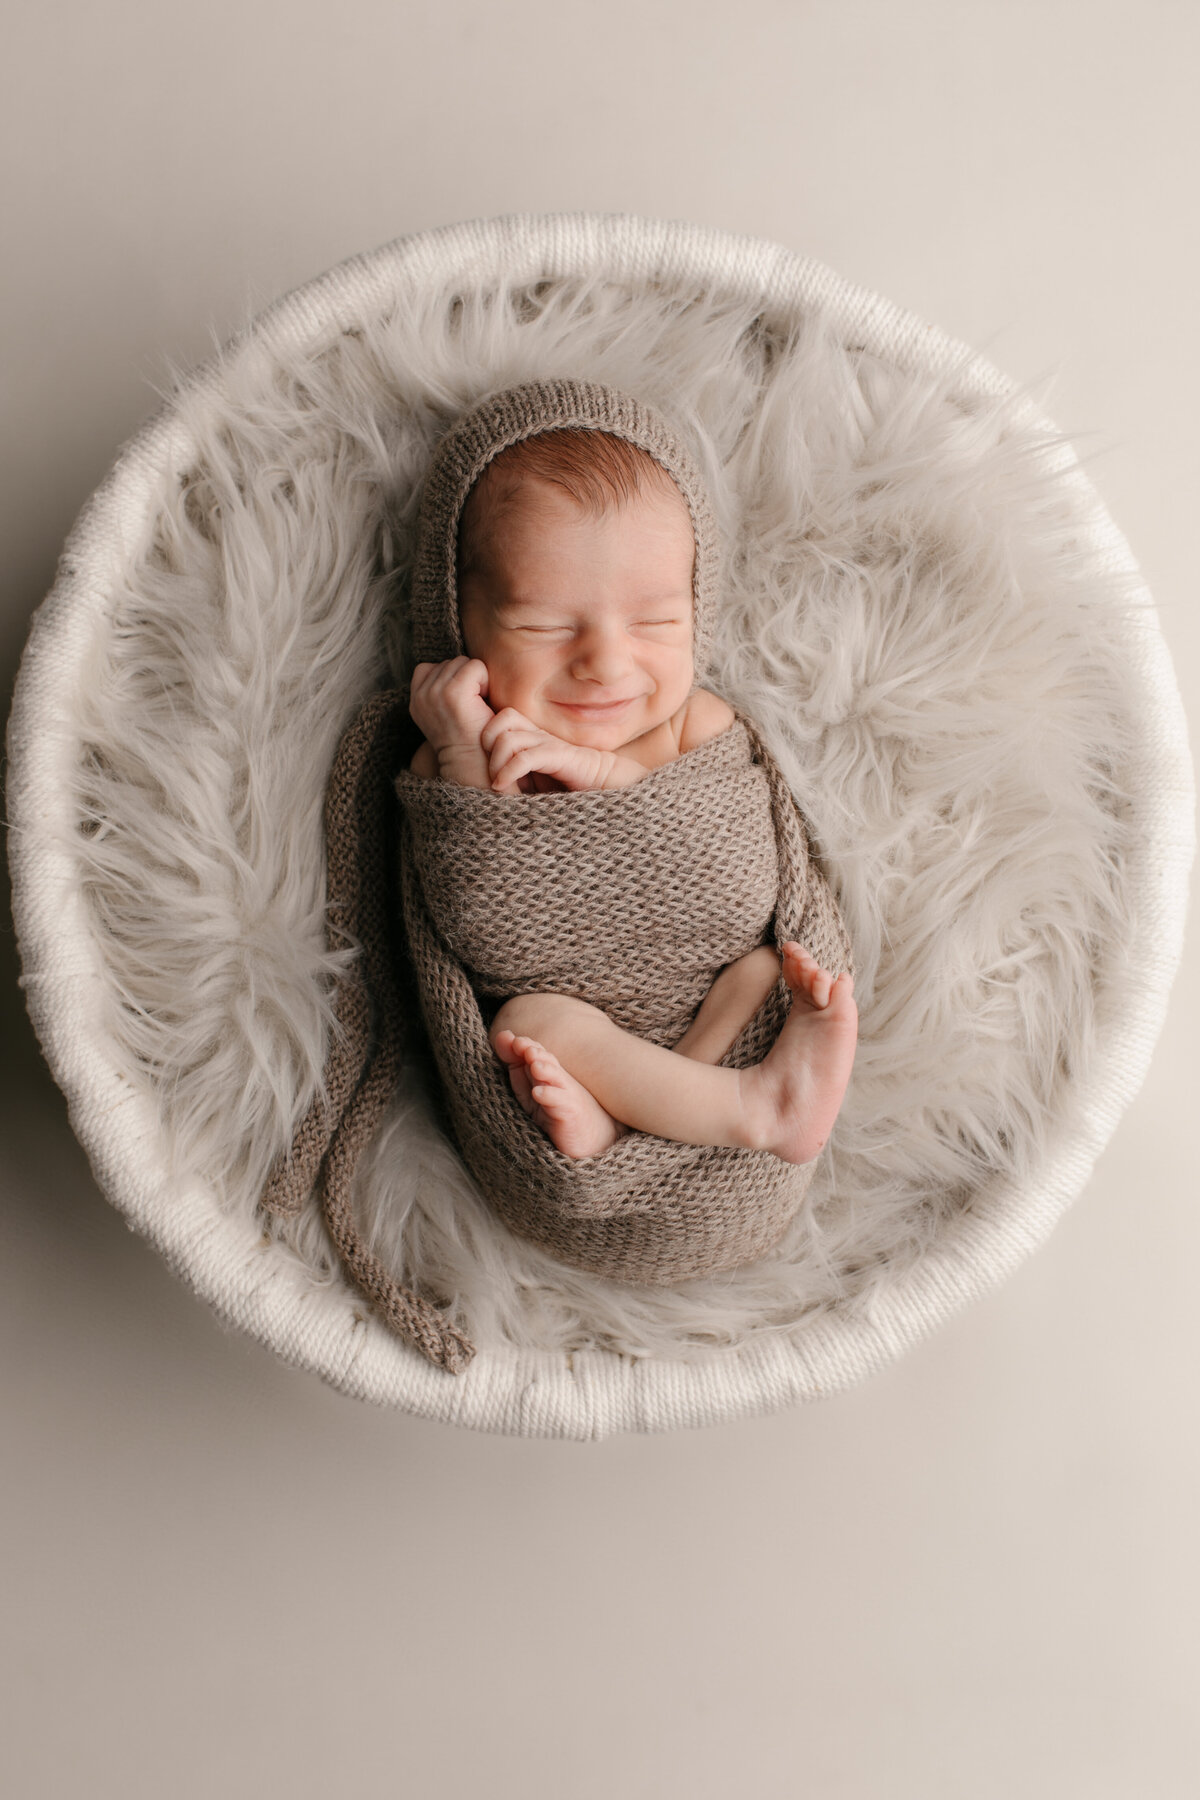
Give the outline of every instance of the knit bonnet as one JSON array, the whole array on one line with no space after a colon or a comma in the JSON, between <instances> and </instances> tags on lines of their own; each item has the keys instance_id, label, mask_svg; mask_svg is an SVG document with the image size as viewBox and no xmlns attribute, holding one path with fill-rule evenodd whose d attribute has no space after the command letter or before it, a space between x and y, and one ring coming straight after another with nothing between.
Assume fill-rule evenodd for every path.
<instances>
[{"instance_id":1,"label":"knit bonnet","mask_svg":"<svg viewBox=\"0 0 1200 1800\"><path fill-rule=\"evenodd\" d=\"M574 428L603 431L646 450L673 480L688 508L695 544L693 576L693 654L696 680L703 678L711 650L717 590L718 540L710 501L698 467L674 427L656 410L632 396L596 384L563 379L523 384L487 398L459 419L438 445L423 489L411 599L411 619L414 661L442 661L465 653L457 594L458 527L462 509L475 482L494 458L517 442L555 429Z\"/></svg>"}]
</instances>

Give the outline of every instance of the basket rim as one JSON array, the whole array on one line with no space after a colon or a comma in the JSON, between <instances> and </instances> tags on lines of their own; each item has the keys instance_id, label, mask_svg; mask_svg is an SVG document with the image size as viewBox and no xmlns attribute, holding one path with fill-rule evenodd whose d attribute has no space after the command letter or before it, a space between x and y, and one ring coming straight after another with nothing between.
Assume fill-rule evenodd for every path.
<instances>
[{"instance_id":1,"label":"basket rim","mask_svg":"<svg viewBox=\"0 0 1200 1800\"><path fill-rule=\"evenodd\" d=\"M1035 1182L989 1189L989 1208L955 1218L923 1259L887 1283L866 1314L836 1308L701 1362L481 1348L466 1374L451 1378L399 1344L344 1286L318 1287L284 1246L267 1246L255 1223L226 1215L205 1185L174 1180L153 1104L118 1069L101 1029L102 964L71 863L67 773L75 755L71 708L115 575L144 538L155 482L188 448L174 405L168 403L131 439L81 513L66 543L55 584L35 616L18 677L8 731L10 850L16 932L30 1017L98 1181L114 1207L225 1320L348 1394L483 1430L575 1439L716 1423L839 1392L882 1367L1001 1281L1044 1239L1080 1191L1149 1066L1182 950L1189 873L1194 853L1193 781L1186 722L1166 644L1144 585L1124 625L1142 703L1154 722L1134 785L1143 839L1129 869L1130 899L1160 951L1102 1052L1077 1114ZM303 344L432 281L606 274L617 280L702 281L761 298L764 308L819 306L860 343L908 370L954 371L964 393L1009 396L1032 424L1048 425L1010 381L975 351L884 298L775 243L711 228L617 214L572 213L481 218L403 237L341 263L271 303L219 356L251 342L281 348ZM1094 544L1112 568L1138 576L1131 551L1067 446L1055 471L1087 498ZM210 358L184 384L190 393L213 383L219 360Z\"/></svg>"}]
</instances>

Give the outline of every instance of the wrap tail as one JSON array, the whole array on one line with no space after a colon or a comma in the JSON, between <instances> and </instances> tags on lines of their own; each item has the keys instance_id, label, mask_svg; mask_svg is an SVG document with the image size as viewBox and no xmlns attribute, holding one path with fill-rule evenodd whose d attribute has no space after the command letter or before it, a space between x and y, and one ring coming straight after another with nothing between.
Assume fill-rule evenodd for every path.
<instances>
[{"instance_id":1,"label":"wrap tail","mask_svg":"<svg viewBox=\"0 0 1200 1800\"><path fill-rule=\"evenodd\" d=\"M389 847L395 836L393 784L408 713L400 692L388 689L367 700L341 738L328 785L325 809L327 856L327 940L332 950L359 944L360 958L339 984L334 997L335 1028L325 1068L323 1087L297 1128L288 1151L277 1158L262 1197L263 1209L278 1217L295 1216L319 1179L323 1216L347 1272L395 1333L448 1373L460 1373L474 1356L474 1346L437 1307L394 1281L365 1244L354 1220L351 1200L354 1174L361 1154L380 1125L399 1078L403 1057L400 996L390 913L394 894Z\"/></svg>"}]
</instances>

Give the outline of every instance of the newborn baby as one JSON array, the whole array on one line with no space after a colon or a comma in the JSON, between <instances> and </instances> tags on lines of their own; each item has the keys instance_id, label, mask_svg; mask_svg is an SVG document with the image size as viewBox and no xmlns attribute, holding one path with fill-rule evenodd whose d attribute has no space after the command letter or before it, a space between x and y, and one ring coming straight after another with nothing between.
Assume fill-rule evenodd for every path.
<instances>
[{"instance_id":1,"label":"newborn baby","mask_svg":"<svg viewBox=\"0 0 1200 1800\"><path fill-rule=\"evenodd\" d=\"M424 739L410 766L414 775L508 795L624 788L734 727L735 714L720 697L694 684L693 570L696 546L687 504L671 476L645 449L604 431L566 427L524 438L490 460L463 506L458 542L458 601L465 655L415 666L409 710ZM681 1143L763 1149L790 1163L808 1163L824 1146L845 1094L855 1052L857 1020L851 975L830 976L796 941L782 947L782 972L793 1000L781 1033L763 1061L746 1069L717 1067L780 978L780 956L766 943L723 968L673 1049L638 1037L581 998L558 992L519 994L501 1004L488 1033L521 1106L564 1156L596 1157L631 1128Z\"/></svg>"}]
</instances>

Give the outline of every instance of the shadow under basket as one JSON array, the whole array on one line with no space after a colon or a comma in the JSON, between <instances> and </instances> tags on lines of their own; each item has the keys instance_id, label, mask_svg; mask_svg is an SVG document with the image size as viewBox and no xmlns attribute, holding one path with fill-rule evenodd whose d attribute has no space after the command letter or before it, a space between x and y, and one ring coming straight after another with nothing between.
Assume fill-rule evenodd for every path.
<instances>
[{"instance_id":1,"label":"shadow under basket","mask_svg":"<svg viewBox=\"0 0 1200 1800\"><path fill-rule=\"evenodd\" d=\"M1178 963L1192 850L1192 778L1181 705L1154 612L1130 555L1064 440L1032 401L968 348L779 246L675 223L574 214L481 221L409 238L344 264L281 300L191 379L125 450L75 526L23 659L9 732L9 803L16 920L30 1014L98 1180L114 1206L224 1318L346 1393L480 1429L570 1438L708 1424L834 1393L884 1365L1017 1267L1077 1195L1146 1071ZM322 802L339 735L370 694L408 679L406 606L417 498L435 443L487 393L550 378L593 381L636 394L686 423L711 491L724 554L711 686L755 721L807 818L854 945L861 1037L849 1094L802 1208L778 1246L751 1266L665 1288L630 1287L565 1267L503 1227L456 1156L422 1035L407 1020L403 1075L354 1189L357 1229L396 1279L437 1300L479 1347L464 1374L448 1375L392 1336L340 1270L313 1194L287 1222L268 1221L258 1204L270 1169L315 1097L334 1027L330 998L356 947L328 938Z\"/></svg>"}]
</instances>

